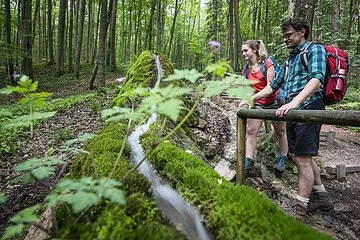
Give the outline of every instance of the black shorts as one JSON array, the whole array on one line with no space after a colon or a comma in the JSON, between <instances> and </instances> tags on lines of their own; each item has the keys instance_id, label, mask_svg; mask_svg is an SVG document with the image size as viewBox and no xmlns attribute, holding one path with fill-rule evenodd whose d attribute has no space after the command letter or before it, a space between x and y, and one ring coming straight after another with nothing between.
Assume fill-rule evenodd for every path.
<instances>
[{"instance_id":1,"label":"black shorts","mask_svg":"<svg viewBox=\"0 0 360 240\"><path fill-rule=\"evenodd\" d=\"M306 123L289 121L286 125L287 127L287 135L289 148L289 152L301 156L317 156L319 147L319 139L321 124ZM322 100L318 99L303 108L303 110L324 110L324 104Z\"/></svg>"}]
</instances>

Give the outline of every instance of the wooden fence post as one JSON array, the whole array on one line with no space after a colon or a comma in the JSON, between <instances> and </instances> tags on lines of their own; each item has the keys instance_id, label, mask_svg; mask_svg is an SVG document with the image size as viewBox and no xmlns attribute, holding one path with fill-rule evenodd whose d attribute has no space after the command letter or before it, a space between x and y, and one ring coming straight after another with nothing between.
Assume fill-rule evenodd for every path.
<instances>
[{"instance_id":1,"label":"wooden fence post","mask_svg":"<svg viewBox=\"0 0 360 240\"><path fill-rule=\"evenodd\" d=\"M236 140L237 144L236 165L236 184L243 184L245 180L244 162L245 156L245 147L246 129L246 125L247 119L245 118L237 118L237 138L236 136L237 142Z\"/></svg>"}]
</instances>

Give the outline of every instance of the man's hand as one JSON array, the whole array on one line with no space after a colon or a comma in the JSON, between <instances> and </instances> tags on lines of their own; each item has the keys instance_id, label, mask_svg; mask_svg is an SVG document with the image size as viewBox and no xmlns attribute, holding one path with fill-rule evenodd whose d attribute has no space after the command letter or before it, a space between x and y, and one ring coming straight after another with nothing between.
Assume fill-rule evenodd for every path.
<instances>
[{"instance_id":1,"label":"man's hand","mask_svg":"<svg viewBox=\"0 0 360 240\"><path fill-rule=\"evenodd\" d=\"M297 108L298 104L297 102L293 101L289 102L289 103L282 106L276 110L276 116L278 117L282 117L287 114L290 110L295 109Z\"/></svg>"}]
</instances>

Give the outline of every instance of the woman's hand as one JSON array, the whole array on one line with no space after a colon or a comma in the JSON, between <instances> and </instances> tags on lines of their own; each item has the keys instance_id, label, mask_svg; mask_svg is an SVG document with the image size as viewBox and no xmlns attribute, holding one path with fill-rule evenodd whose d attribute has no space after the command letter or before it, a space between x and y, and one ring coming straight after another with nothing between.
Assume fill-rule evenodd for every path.
<instances>
[{"instance_id":1,"label":"woman's hand","mask_svg":"<svg viewBox=\"0 0 360 240\"><path fill-rule=\"evenodd\" d=\"M249 108L249 103L246 101L241 101L239 104L239 108Z\"/></svg>"}]
</instances>

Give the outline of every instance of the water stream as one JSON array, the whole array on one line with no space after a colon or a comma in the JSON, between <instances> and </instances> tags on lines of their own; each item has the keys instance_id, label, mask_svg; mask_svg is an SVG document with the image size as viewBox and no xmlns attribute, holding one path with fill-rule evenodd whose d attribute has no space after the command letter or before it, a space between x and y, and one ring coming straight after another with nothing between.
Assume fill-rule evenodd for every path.
<instances>
[{"instance_id":1,"label":"water stream","mask_svg":"<svg viewBox=\"0 0 360 240\"><path fill-rule=\"evenodd\" d=\"M147 159L140 165L139 170L152 184L152 191L157 203L158 208L162 211L163 215L171 221L176 227L176 228L184 233L188 239L194 239L209 240L210 238L202 223L202 216L199 215L196 209L187 202L179 195L177 191L173 189L166 184L162 183L161 179L156 175L154 169L148 161ZM137 164L146 156L140 142L141 135L147 132L151 124L156 120L157 116L154 112L148 120L147 123L138 127L129 135L128 140L131 147L133 165ZM156 62L158 73L156 87L162 76L162 70L158 56L154 55L154 58Z\"/></svg>"}]
</instances>

